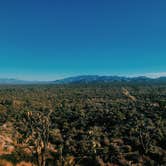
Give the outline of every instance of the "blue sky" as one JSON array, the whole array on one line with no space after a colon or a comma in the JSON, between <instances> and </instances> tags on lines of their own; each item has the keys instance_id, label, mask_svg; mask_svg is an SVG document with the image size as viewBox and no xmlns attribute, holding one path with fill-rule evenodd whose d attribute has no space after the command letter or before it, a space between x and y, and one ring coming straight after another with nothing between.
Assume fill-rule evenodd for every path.
<instances>
[{"instance_id":1,"label":"blue sky","mask_svg":"<svg viewBox=\"0 0 166 166\"><path fill-rule=\"evenodd\" d=\"M27 1L19 0L6 0L0 2L0 77L8 77L31 80L52 80L69 76L87 74L112 75L134 75L152 73L156 73L156 75L165 74L166 70L166 0L115 0L58 0L31 0Z\"/></svg>"}]
</instances>

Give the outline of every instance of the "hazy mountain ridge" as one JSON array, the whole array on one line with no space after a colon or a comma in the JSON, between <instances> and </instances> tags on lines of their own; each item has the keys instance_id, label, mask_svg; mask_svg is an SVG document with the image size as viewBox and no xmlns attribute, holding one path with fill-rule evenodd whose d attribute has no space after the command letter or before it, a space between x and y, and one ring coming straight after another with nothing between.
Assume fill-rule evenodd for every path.
<instances>
[{"instance_id":1,"label":"hazy mountain ridge","mask_svg":"<svg viewBox=\"0 0 166 166\"><path fill-rule=\"evenodd\" d=\"M48 82L44 81L29 81L16 79L10 78L0 78L0 84L3 85L1 84L7 85L5 84L10 85L17 85L32 84L43 84Z\"/></svg>"},{"instance_id":2,"label":"hazy mountain ridge","mask_svg":"<svg viewBox=\"0 0 166 166\"><path fill-rule=\"evenodd\" d=\"M84 75L80 76L70 77L67 78L54 81L28 81L15 79L5 78L0 78L0 84L12 84L10 85L14 84L18 85L25 84L66 84L83 83L112 83L116 82L133 83L166 83L166 77L153 78L142 76L136 77L132 77L114 76L107 76L89 75Z\"/></svg>"}]
</instances>

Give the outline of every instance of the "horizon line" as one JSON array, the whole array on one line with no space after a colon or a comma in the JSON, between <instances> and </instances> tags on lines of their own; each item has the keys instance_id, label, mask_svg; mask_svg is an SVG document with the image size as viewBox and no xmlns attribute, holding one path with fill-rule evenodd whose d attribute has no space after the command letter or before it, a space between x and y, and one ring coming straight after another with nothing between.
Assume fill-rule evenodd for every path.
<instances>
[{"instance_id":1,"label":"horizon line","mask_svg":"<svg viewBox=\"0 0 166 166\"><path fill-rule=\"evenodd\" d=\"M162 77L166 77L166 72L155 72L157 73L152 73L136 74L127 74L121 75L123 74L83 74L71 75L57 78L53 79L54 78L50 79L29 79L17 77L0 77L0 79L13 80L23 81L36 82L47 82L56 81L64 79L73 77L88 76L107 76L105 77L109 76L107 77L112 76L123 77L130 78L141 77L145 77L153 79L156 79Z\"/></svg>"}]
</instances>

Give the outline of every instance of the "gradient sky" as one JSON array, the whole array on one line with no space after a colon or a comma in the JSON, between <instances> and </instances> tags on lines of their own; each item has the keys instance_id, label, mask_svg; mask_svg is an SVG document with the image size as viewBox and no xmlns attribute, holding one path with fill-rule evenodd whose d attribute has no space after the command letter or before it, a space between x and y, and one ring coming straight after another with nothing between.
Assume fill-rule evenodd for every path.
<instances>
[{"instance_id":1,"label":"gradient sky","mask_svg":"<svg viewBox=\"0 0 166 166\"><path fill-rule=\"evenodd\" d=\"M0 77L8 77L31 80L52 80L69 76L87 74L112 75L133 75L149 73L166 73L166 0L5 0L0 2Z\"/></svg>"}]
</instances>

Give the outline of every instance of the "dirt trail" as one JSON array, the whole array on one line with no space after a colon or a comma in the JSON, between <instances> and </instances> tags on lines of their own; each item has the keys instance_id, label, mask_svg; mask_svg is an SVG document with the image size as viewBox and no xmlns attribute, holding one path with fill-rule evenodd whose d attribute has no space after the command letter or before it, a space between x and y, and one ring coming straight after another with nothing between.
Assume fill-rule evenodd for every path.
<instances>
[{"instance_id":1,"label":"dirt trail","mask_svg":"<svg viewBox=\"0 0 166 166\"><path fill-rule=\"evenodd\" d=\"M136 102L136 97L132 96L129 91L125 88L122 88L122 91L123 95L124 95L133 101Z\"/></svg>"}]
</instances>

